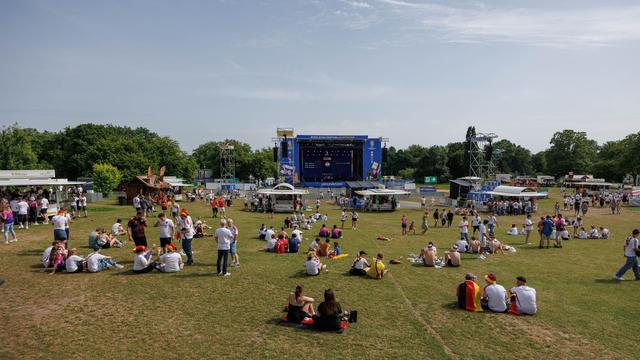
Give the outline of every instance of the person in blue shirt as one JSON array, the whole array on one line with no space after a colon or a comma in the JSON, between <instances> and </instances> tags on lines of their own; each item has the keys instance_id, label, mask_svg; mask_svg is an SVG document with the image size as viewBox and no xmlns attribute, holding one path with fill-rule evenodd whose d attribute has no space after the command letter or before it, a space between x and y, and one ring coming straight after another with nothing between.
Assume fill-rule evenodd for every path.
<instances>
[{"instance_id":1,"label":"person in blue shirt","mask_svg":"<svg viewBox=\"0 0 640 360\"><path fill-rule=\"evenodd\" d=\"M299 250L299 244L301 243L301 239L299 238L298 237L296 233L294 232L289 240L288 244L289 252L292 253L297 253Z\"/></svg>"},{"instance_id":2,"label":"person in blue shirt","mask_svg":"<svg viewBox=\"0 0 640 360\"><path fill-rule=\"evenodd\" d=\"M552 221L550 216L548 215L547 215L542 228L541 233L541 237L540 248L543 248L545 240L546 240L546 248L549 248L549 245L550 237L553 231L554 227L553 221Z\"/></svg>"}]
</instances>

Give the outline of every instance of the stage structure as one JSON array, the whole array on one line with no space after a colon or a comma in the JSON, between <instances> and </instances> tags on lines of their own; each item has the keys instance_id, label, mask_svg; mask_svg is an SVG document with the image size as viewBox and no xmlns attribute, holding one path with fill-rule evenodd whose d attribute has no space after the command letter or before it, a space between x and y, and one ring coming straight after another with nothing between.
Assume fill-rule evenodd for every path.
<instances>
[{"instance_id":1,"label":"stage structure","mask_svg":"<svg viewBox=\"0 0 640 360\"><path fill-rule=\"evenodd\" d=\"M496 171L494 159L499 155L499 151L493 151L492 141L498 137L495 133L479 133L473 136L472 136L467 139L470 143L470 148L469 152L470 158L470 163L469 176L487 179L495 175Z\"/></svg>"},{"instance_id":2,"label":"stage structure","mask_svg":"<svg viewBox=\"0 0 640 360\"><path fill-rule=\"evenodd\" d=\"M226 143L219 144L220 154L220 177L226 181L230 181L235 179L235 149L234 144Z\"/></svg>"},{"instance_id":3,"label":"stage structure","mask_svg":"<svg viewBox=\"0 0 640 360\"><path fill-rule=\"evenodd\" d=\"M387 138L370 138L365 135L298 135L294 137L293 128L278 129L277 137L273 139L276 146L274 153L278 156L280 180L292 184L310 187L344 187L347 181L373 181L382 179L382 165L386 152Z\"/></svg>"}]
</instances>

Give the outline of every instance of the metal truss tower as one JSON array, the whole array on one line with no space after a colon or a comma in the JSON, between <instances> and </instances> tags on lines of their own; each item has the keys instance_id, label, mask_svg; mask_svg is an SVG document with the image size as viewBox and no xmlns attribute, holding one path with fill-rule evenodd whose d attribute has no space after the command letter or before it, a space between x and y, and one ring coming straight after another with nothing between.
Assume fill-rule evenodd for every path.
<instances>
[{"instance_id":1,"label":"metal truss tower","mask_svg":"<svg viewBox=\"0 0 640 360\"><path fill-rule=\"evenodd\" d=\"M470 167L469 172L470 176L486 179L494 175L496 170L494 161L496 153L492 148L492 141L498 137L495 133L479 133L473 136L472 136L467 139L470 143L470 148L469 152L470 158Z\"/></svg>"},{"instance_id":2,"label":"metal truss tower","mask_svg":"<svg viewBox=\"0 0 640 360\"><path fill-rule=\"evenodd\" d=\"M220 177L226 181L229 181L235 178L235 148L233 144L227 143L219 144L220 154Z\"/></svg>"}]
</instances>

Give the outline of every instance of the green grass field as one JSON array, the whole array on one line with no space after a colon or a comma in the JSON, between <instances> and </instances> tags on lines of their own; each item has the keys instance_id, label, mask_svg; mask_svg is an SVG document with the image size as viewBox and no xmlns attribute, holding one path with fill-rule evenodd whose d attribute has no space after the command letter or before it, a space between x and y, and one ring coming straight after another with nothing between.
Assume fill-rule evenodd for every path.
<instances>
[{"instance_id":1,"label":"green grass field","mask_svg":"<svg viewBox=\"0 0 640 360\"><path fill-rule=\"evenodd\" d=\"M503 235L511 222L522 224L522 218L499 218L498 238L517 247L517 253L489 256L485 262L465 253L461 268L425 268L407 263L387 266L391 271L382 281L346 276L352 258L361 248L371 255L381 251L387 259L416 253L430 240L442 251L457 239L457 229L431 228L426 235L400 236L400 218L404 212L420 226L421 210L400 210L394 213L361 213L359 230L346 229L340 244L349 257L338 261L327 260L330 272L310 279L303 274L304 254L275 255L262 252L265 243L256 238L259 224L280 226L284 215L278 215L272 220L265 215L241 211L238 203L228 211L240 230L239 250L242 264L228 279L215 276L215 243L212 238L194 239L195 264L176 274L153 273L134 276L130 271L132 259L130 248L104 250L127 268L96 273L44 275L40 263L41 252L52 239L52 227L42 225L18 231L19 243L0 245L0 275L8 281L0 289L0 359L99 358L330 358L475 358L498 359L521 358L637 358L640 347L636 336L640 310L637 300L640 282L612 280L614 272L623 264L622 240L638 223L640 212L625 208L622 215L610 215L606 209L591 209L584 223L610 227L612 240L567 240L563 249L541 250L522 246L524 238ZM470 313L456 309L454 292L467 270L480 276L492 271L507 289L514 285L516 276L525 275L538 293L538 315L531 317L516 317L504 314ZM332 288L345 309L358 309L360 322L351 325L343 334L324 333L277 325L287 296L297 284L305 285L305 293L319 301L325 288ZM86 239L90 230L98 226L110 227L117 217L127 218L133 215L132 208L116 206L107 201L91 205L99 210L71 224L72 246L78 247L82 256L89 252ZM209 207L201 203L186 205L194 218L210 216ZM339 221L338 207L325 203L330 225ZM147 232L151 243L159 243L157 228ZM550 210L555 199L541 201L542 213ZM304 250L319 226L305 234ZM391 242L375 240L378 233L394 238ZM210 226L218 223L207 217Z\"/></svg>"}]
</instances>

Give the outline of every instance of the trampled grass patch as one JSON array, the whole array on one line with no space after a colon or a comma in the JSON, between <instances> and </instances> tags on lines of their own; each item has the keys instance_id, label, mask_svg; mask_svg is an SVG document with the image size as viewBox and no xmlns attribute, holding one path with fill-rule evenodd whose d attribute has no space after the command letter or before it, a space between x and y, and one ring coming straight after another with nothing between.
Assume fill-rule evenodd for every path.
<instances>
[{"instance_id":1,"label":"trampled grass patch","mask_svg":"<svg viewBox=\"0 0 640 360\"><path fill-rule=\"evenodd\" d=\"M613 282L613 273L623 264L622 241L632 228L639 226L637 209L625 208L622 215L610 215L608 209L590 209L584 224L610 227L613 238L607 240L569 240L562 249L541 250L523 246L524 238L503 236L511 223L522 224L522 217L499 217L498 239L517 247L517 253L489 256L485 262L465 253L460 268L431 269L407 263L389 266L389 275L380 281L346 275L353 256L361 249L372 255L381 251L387 260L418 252L429 240L435 243L441 253L458 238L457 228L432 228L424 235L400 236L400 217L405 214L419 225L421 210L401 209L393 213L361 213L358 231L347 228L340 243L348 259L326 260L330 272L310 279L303 274L304 254L275 255L263 252L264 242L257 239L257 230L261 223L280 227L285 215L269 216L243 211L238 201L228 212L240 229L240 265L227 280L215 275L215 244L212 238L194 239L195 264L176 274L131 274L131 248L104 250L128 268L95 273L45 275L39 265L42 251L52 239L52 227L41 225L18 231L19 243L0 246L0 275L8 281L0 289L0 322L5 336L0 337L0 358L51 358L53 354L70 358L93 358L107 354L112 358L215 358L317 358L329 356L339 358L494 358L636 358L638 346L633 331L640 320L640 306L636 305L640 282ZM455 288L468 270L480 276L492 271L506 288L512 287L516 276L525 275L538 292L539 313L533 317L464 312L455 308ZM360 319L342 334L321 333L277 324L288 294L298 284L305 285L305 293L320 302L323 290L332 288L345 309L358 309ZM73 221L71 245L87 255L87 233L97 226L110 227L117 217L128 218L134 214L130 206L114 206L110 200L89 207L89 218ZM208 205L201 203L183 204L195 219L201 217L214 227L217 219L211 219ZM323 202L323 211L329 214L328 226L339 222L339 208ZM148 229L150 243L159 244L157 227ZM307 248L319 225L304 235L303 249ZM555 199L541 201L541 212L550 211ZM379 234L394 238L389 243L375 240Z\"/></svg>"}]
</instances>

